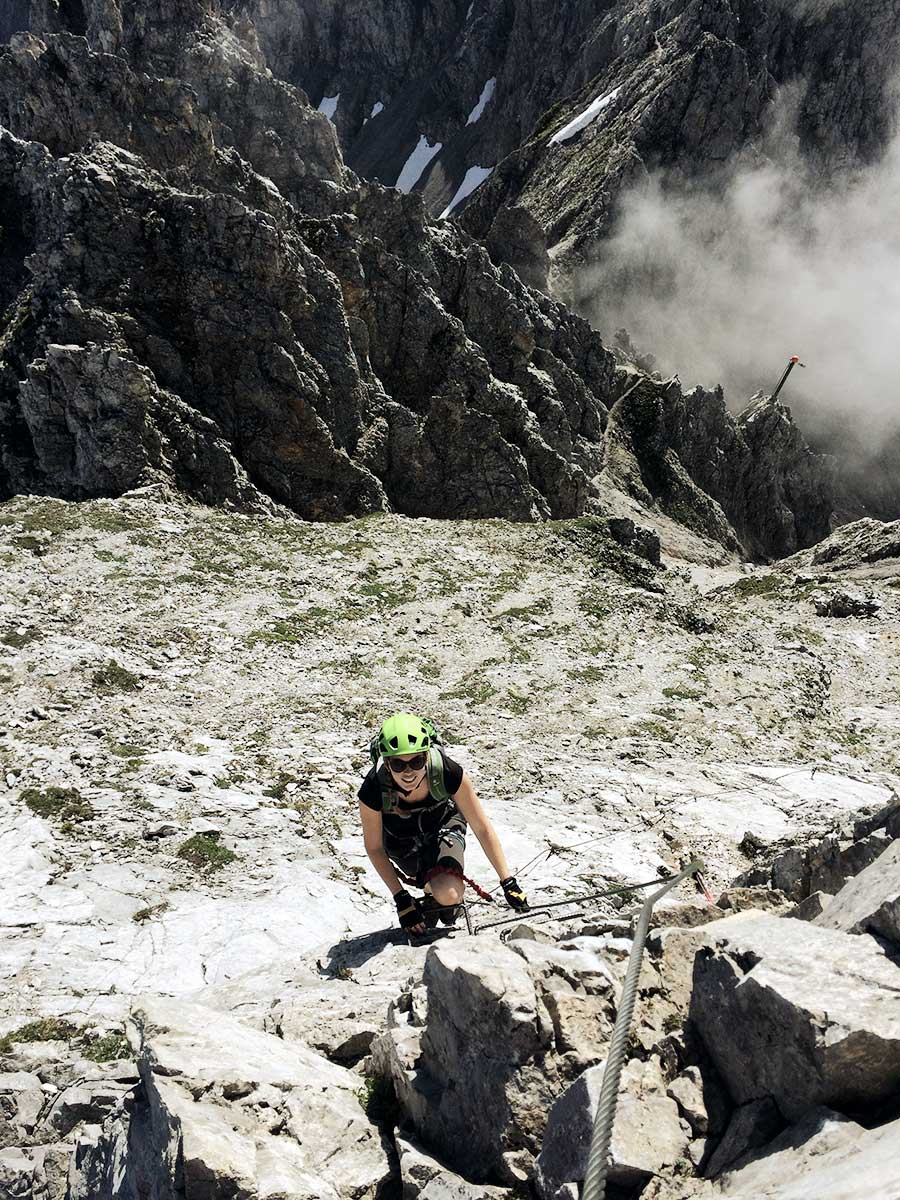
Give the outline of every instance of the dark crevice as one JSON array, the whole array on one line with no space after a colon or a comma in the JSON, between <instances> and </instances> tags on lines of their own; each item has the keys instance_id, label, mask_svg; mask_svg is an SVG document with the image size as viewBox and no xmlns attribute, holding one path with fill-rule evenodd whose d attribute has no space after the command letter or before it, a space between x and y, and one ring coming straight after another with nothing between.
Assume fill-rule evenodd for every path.
<instances>
[{"instance_id":1,"label":"dark crevice","mask_svg":"<svg viewBox=\"0 0 900 1200\"><path fill-rule=\"evenodd\" d=\"M87 28L87 23L82 0L59 0L59 13L61 22L68 31L79 36L86 36Z\"/></svg>"}]
</instances>

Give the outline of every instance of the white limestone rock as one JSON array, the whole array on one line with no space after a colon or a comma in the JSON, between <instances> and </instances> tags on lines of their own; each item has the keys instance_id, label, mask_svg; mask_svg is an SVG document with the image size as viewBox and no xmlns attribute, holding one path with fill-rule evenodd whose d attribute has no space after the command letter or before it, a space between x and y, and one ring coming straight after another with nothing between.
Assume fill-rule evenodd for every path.
<instances>
[{"instance_id":1,"label":"white limestone rock","mask_svg":"<svg viewBox=\"0 0 900 1200\"><path fill-rule=\"evenodd\" d=\"M665 1095L657 1061L642 1063L632 1059L624 1069L618 1098L611 1145L610 1182L631 1188L645 1184L652 1176L671 1169L685 1151L688 1140L674 1100ZM541 1152L536 1161L534 1183L541 1200L554 1200L563 1185L584 1180L605 1063L588 1069L557 1099L551 1110Z\"/></svg>"},{"instance_id":2,"label":"white limestone rock","mask_svg":"<svg viewBox=\"0 0 900 1200\"><path fill-rule=\"evenodd\" d=\"M402 1187L402 1200L501 1200L512 1195L508 1189L485 1184L471 1183L449 1169L436 1159L425 1152L411 1140L398 1134L395 1138L396 1145L400 1160L400 1171Z\"/></svg>"},{"instance_id":3,"label":"white limestone rock","mask_svg":"<svg viewBox=\"0 0 900 1200\"><path fill-rule=\"evenodd\" d=\"M703 1083L699 1067L690 1065L668 1085L666 1095L675 1100L682 1115L688 1122L695 1135L707 1134L709 1127L709 1119L703 1092Z\"/></svg>"},{"instance_id":4,"label":"white limestone rock","mask_svg":"<svg viewBox=\"0 0 900 1200\"><path fill-rule=\"evenodd\" d=\"M900 840L895 840L874 862L844 886L825 910L812 923L821 928L839 930L849 933L874 933L900 948Z\"/></svg>"},{"instance_id":5,"label":"white limestone rock","mask_svg":"<svg viewBox=\"0 0 900 1200\"><path fill-rule=\"evenodd\" d=\"M732 1200L808 1200L812 1197L834 1200L885 1200L900 1195L900 1120L870 1131L834 1112L815 1110L763 1148L753 1162L723 1177L717 1194Z\"/></svg>"},{"instance_id":6,"label":"white limestone rock","mask_svg":"<svg viewBox=\"0 0 900 1200\"><path fill-rule=\"evenodd\" d=\"M137 1004L128 1030L138 1055L156 1141L167 1164L183 1160L185 1175L198 1181L215 1179L222 1188L254 1194L264 1182L274 1200L285 1176L295 1179L297 1195L321 1196L323 1200L372 1197L389 1174L388 1160L377 1130L367 1119L358 1101L359 1077L331 1063L298 1042L286 1042L209 1009L150 996ZM308 1191L317 1180L321 1191Z\"/></svg>"},{"instance_id":7,"label":"white limestone rock","mask_svg":"<svg viewBox=\"0 0 900 1200\"><path fill-rule=\"evenodd\" d=\"M873 942L788 919L762 915L742 926L725 928L725 922L716 924L713 944L700 950L695 961L691 1016L734 1100L740 1104L764 1096L772 1097L786 1117L797 1119L813 1106L825 1104L844 1109L875 1104L895 1093L900 1085L900 971Z\"/></svg>"}]
</instances>

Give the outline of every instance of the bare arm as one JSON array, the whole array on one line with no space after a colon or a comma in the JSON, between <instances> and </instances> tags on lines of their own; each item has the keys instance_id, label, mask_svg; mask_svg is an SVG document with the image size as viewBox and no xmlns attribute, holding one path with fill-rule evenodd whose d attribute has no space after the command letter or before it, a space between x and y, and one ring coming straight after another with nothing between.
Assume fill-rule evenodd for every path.
<instances>
[{"instance_id":1,"label":"bare arm","mask_svg":"<svg viewBox=\"0 0 900 1200\"><path fill-rule=\"evenodd\" d=\"M360 802L359 807L363 831L364 845L367 855L381 878L394 896L404 888L383 846L382 823L381 813L370 808Z\"/></svg>"},{"instance_id":2,"label":"bare arm","mask_svg":"<svg viewBox=\"0 0 900 1200\"><path fill-rule=\"evenodd\" d=\"M452 798L474 833L500 880L508 879L512 874L493 826L474 790L468 775L464 770L461 786Z\"/></svg>"}]
</instances>

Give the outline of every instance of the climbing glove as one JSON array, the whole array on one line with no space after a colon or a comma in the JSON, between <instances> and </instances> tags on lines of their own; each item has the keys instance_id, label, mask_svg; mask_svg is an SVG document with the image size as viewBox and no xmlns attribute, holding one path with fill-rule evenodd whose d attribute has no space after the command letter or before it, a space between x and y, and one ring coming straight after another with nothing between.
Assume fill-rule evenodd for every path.
<instances>
[{"instance_id":1,"label":"climbing glove","mask_svg":"<svg viewBox=\"0 0 900 1200\"><path fill-rule=\"evenodd\" d=\"M527 897L514 876L512 876L500 881L506 901L511 907L517 911L523 911L529 909Z\"/></svg>"},{"instance_id":2,"label":"climbing glove","mask_svg":"<svg viewBox=\"0 0 900 1200\"><path fill-rule=\"evenodd\" d=\"M423 923L422 905L420 900L411 896L406 890L401 890L393 897L397 908L400 924L403 929L411 929Z\"/></svg>"}]
</instances>

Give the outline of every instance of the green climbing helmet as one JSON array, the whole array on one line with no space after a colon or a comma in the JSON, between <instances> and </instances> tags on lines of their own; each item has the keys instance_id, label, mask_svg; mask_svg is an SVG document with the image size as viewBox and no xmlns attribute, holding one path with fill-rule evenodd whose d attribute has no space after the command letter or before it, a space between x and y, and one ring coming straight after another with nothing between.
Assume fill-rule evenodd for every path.
<instances>
[{"instance_id":1,"label":"green climbing helmet","mask_svg":"<svg viewBox=\"0 0 900 1200\"><path fill-rule=\"evenodd\" d=\"M393 713L382 725L376 739L378 752L383 758L414 753L426 750L437 741L435 728L431 723L409 712Z\"/></svg>"}]
</instances>

